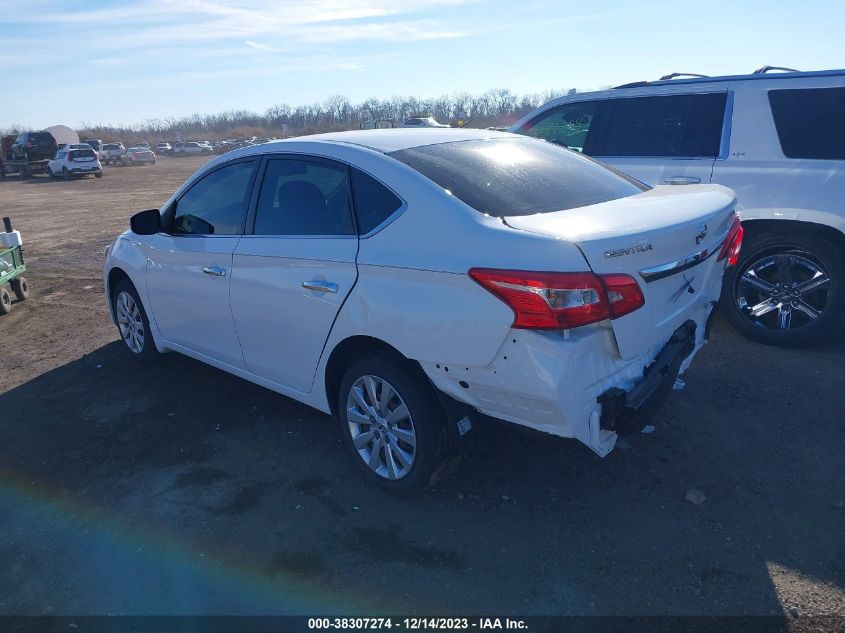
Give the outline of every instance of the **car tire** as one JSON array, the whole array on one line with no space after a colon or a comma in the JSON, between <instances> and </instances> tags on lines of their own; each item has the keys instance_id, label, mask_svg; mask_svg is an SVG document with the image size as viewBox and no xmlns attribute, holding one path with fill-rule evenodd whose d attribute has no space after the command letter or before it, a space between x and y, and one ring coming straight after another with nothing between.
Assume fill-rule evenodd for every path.
<instances>
[{"instance_id":1,"label":"car tire","mask_svg":"<svg viewBox=\"0 0 845 633\"><path fill-rule=\"evenodd\" d=\"M729 322L747 337L764 344L791 347L807 345L836 334L842 327L845 310L845 252L827 239L818 235L785 231L772 231L751 236L743 242L738 264L728 269L723 282L721 305Z\"/></svg>"},{"instance_id":2,"label":"car tire","mask_svg":"<svg viewBox=\"0 0 845 633\"><path fill-rule=\"evenodd\" d=\"M25 301L29 296L28 282L24 277L20 276L10 282L10 286L16 297L20 301Z\"/></svg>"},{"instance_id":3,"label":"car tire","mask_svg":"<svg viewBox=\"0 0 845 633\"><path fill-rule=\"evenodd\" d=\"M55 177L50 167L48 165L46 168L46 174L49 176L47 177L53 178Z\"/></svg>"},{"instance_id":4,"label":"car tire","mask_svg":"<svg viewBox=\"0 0 845 633\"><path fill-rule=\"evenodd\" d=\"M159 355L152 337L148 318L139 296L133 284L126 278L117 283L112 293L112 304L118 331L128 353L136 360L146 363L154 362Z\"/></svg>"},{"instance_id":5,"label":"car tire","mask_svg":"<svg viewBox=\"0 0 845 633\"><path fill-rule=\"evenodd\" d=\"M71 179L71 175L69 171L65 168L63 168L62 171L62 176L64 180L68 181Z\"/></svg>"},{"instance_id":6,"label":"car tire","mask_svg":"<svg viewBox=\"0 0 845 633\"><path fill-rule=\"evenodd\" d=\"M448 431L446 414L427 378L421 370L411 362L396 355L380 352L365 357L353 363L344 374L337 397L337 415L344 443L357 467L368 480L395 494L411 494L433 485L452 474L462 455L453 450L454 441ZM382 401L386 389L390 390L387 401ZM377 401L373 406L372 393Z\"/></svg>"},{"instance_id":7,"label":"car tire","mask_svg":"<svg viewBox=\"0 0 845 633\"><path fill-rule=\"evenodd\" d=\"M103 176L103 175L102 171L98 172L97 172L94 174L95 178L102 178Z\"/></svg>"},{"instance_id":8,"label":"car tire","mask_svg":"<svg viewBox=\"0 0 845 633\"><path fill-rule=\"evenodd\" d=\"M12 305L11 300L11 295L6 287L2 287L0 290L0 315L8 314L11 310Z\"/></svg>"}]
</instances>

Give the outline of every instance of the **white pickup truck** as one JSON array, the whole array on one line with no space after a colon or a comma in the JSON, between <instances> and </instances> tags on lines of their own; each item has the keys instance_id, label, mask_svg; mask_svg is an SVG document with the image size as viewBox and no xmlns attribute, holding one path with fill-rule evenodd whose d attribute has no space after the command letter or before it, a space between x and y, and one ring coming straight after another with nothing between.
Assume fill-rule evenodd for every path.
<instances>
[{"instance_id":1,"label":"white pickup truck","mask_svg":"<svg viewBox=\"0 0 845 633\"><path fill-rule=\"evenodd\" d=\"M104 144L99 152L99 157L102 164L117 164L125 150L125 148L122 143L118 142L116 143L108 143Z\"/></svg>"}]
</instances>

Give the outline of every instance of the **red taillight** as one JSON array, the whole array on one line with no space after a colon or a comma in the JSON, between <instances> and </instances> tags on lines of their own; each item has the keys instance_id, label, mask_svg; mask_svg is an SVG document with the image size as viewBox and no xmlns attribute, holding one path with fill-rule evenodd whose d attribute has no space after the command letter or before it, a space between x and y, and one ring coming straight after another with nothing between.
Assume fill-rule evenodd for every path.
<instances>
[{"instance_id":1,"label":"red taillight","mask_svg":"<svg viewBox=\"0 0 845 633\"><path fill-rule=\"evenodd\" d=\"M737 265L739 253L742 243L744 231L738 216L734 215L732 223L727 236L722 245L718 258L719 261L727 258L727 266Z\"/></svg>"},{"instance_id":2,"label":"red taillight","mask_svg":"<svg viewBox=\"0 0 845 633\"><path fill-rule=\"evenodd\" d=\"M531 329L563 329L576 327L622 316L639 308L645 303L643 295L635 279L625 274L599 275L589 272L557 273L473 268L468 273L472 278L511 307L515 315L513 327Z\"/></svg>"},{"instance_id":3,"label":"red taillight","mask_svg":"<svg viewBox=\"0 0 845 633\"><path fill-rule=\"evenodd\" d=\"M74 162L74 153L72 152L68 152L67 159L68 162Z\"/></svg>"}]
</instances>

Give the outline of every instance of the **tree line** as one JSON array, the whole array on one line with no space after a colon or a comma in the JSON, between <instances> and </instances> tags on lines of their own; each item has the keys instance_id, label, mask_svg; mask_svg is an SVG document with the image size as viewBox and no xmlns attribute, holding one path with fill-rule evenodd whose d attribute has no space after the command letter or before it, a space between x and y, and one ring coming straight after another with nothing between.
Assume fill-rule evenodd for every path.
<instances>
[{"instance_id":1,"label":"tree line","mask_svg":"<svg viewBox=\"0 0 845 633\"><path fill-rule=\"evenodd\" d=\"M100 124L83 123L78 130L81 138L97 138L130 142L139 140L158 141L173 141L179 134L186 140L262 137L281 137L361 128L376 121L390 120L398 125L408 118L416 116L432 116L440 122L475 127L507 126L534 108L559 96L576 93L575 89L548 90L542 93L518 95L509 89L500 88L489 90L479 95L463 92L427 99L410 96L385 99L371 98L356 104L343 95L334 95L323 101L308 105L291 106L284 103L270 107L263 114L242 109L209 114L199 114L178 118L150 119L141 124L125 127ZM7 133L19 133L23 129L9 129Z\"/></svg>"}]
</instances>

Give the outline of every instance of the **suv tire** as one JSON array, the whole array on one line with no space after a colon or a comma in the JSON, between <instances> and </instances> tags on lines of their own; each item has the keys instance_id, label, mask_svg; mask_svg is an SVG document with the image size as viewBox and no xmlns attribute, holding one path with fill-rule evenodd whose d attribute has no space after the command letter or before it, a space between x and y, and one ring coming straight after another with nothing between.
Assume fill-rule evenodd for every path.
<instances>
[{"instance_id":1,"label":"suv tire","mask_svg":"<svg viewBox=\"0 0 845 633\"><path fill-rule=\"evenodd\" d=\"M448 431L446 414L426 376L411 361L386 352L376 352L353 363L344 374L337 397L337 415L344 443L357 467L367 479L396 494L410 494L434 485L454 471L462 455L452 450L454 443Z\"/></svg>"},{"instance_id":2,"label":"suv tire","mask_svg":"<svg viewBox=\"0 0 845 633\"><path fill-rule=\"evenodd\" d=\"M741 333L754 340L765 344L781 346L802 346L835 334L841 329L845 307L845 253L828 239L817 235L779 230L753 235L743 243L738 264L728 269L724 278L721 303L727 318Z\"/></svg>"}]
</instances>

